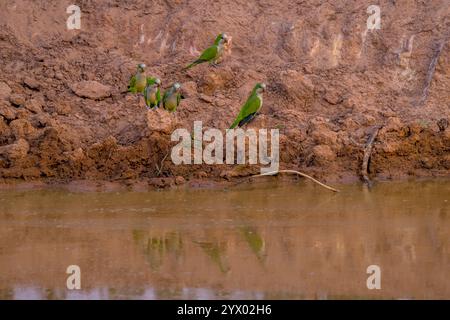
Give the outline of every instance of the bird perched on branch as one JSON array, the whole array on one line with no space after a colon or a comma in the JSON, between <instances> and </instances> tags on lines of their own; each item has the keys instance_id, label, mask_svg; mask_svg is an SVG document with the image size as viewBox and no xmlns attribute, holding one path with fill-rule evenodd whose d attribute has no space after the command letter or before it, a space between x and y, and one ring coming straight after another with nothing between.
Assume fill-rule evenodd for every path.
<instances>
[{"instance_id":1,"label":"bird perched on branch","mask_svg":"<svg viewBox=\"0 0 450 320\"><path fill-rule=\"evenodd\" d=\"M144 96L145 102L147 109L151 109L158 108L160 104L161 100L161 96L160 91L161 80L158 78L148 78L147 80L147 84L144 90Z\"/></svg>"},{"instance_id":2,"label":"bird perched on branch","mask_svg":"<svg viewBox=\"0 0 450 320\"><path fill-rule=\"evenodd\" d=\"M242 107L237 117L233 123L230 127L231 130L237 126L240 127L249 122L255 117L257 113L261 108L263 103L263 99L262 94L266 89L266 85L263 83L257 83L253 89L245 104Z\"/></svg>"},{"instance_id":3,"label":"bird perched on branch","mask_svg":"<svg viewBox=\"0 0 450 320\"><path fill-rule=\"evenodd\" d=\"M143 93L144 90L147 84L147 79L145 73L146 64L140 63L139 65L138 63L136 74L131 77L128 88L128 92L135 93Z\"/></svg>"},{"instance_id":4,"label":"bird perched on branch","mask_svg":"<svg viewBox=\"0 0 450 320\"><path fill-rule=\"evenodd\" d=\"M214 66L217 65L218 61L221 57L225 49L225 45L228 40L228 36L224 33L220 33L216 38L213 45L203 51L199 58L187 66L186 65L185 70L189 69L196 65L207 62Z\"/></svg>"},{"instance_id":5,"label":"bird perched on branch","mask_svg":"<svg viewBox=\"0 0 450 320\"><path fill-rule=\"evenodd\" d=\"M181 94L181 85L178 83L174 83L172 87L164 93L162 100L163 105L164 109L170 112L172 112L176 111L176 110L179 105L182 98L183 98Z\"/></svg>"}]
</instances>

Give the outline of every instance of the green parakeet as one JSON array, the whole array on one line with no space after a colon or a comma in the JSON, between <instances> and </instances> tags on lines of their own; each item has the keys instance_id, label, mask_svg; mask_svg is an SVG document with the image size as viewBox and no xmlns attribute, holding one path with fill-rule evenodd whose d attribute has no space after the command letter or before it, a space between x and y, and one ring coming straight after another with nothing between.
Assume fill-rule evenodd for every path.
<instances>
[{"instance_id":1,"label":"green parakeet","mask_svg":"<svg viewBox=\"0 0 450 320\"><path fill-rule=\"evenodd\" d=\"M265 242L263 237L258 233L257 229L249 226L245 226L240 228L240 229L246 240L248 244L251 249L255 254L259 260L263 261L265 256Z\"/></svg>"},{"instance_id":2,"label":"green parakeet","mask_svg":"<svg viewBox=\"0 0 450 320\"><path fill-rule=\"evenodd\" d=\"M223 244L217 241L211 242L206 242L192 241L199 245L210 259L217 265L222 273L226 273L230 271L229 263L227 259L227 255L226 248Z\"/></svg>"},{"instance_id":3,"label":"green parakeet","mask_svg":"<svg viewBox=\"0 0 450 320\"><path fill-rule=\"evenodd\" d=\"M263 83L257 83L253 89L249 97L246 102L241 109L240 112L230 128L231 129L235 128L236 126L240 127L249 122L255 117L257 113L262 106L263 102L262 92L266 90L266 85Z\"/></svg>"},{"instance_id":4,"label":"green parakeet","mask_svg":"<svg viewBox=\"0 0 450 320\"><path fill-rule=\"evenodd\" d=\"M175 112L182 98L180 91L181 90L181 86L179 83L175 83L171 88L164 93L162 100L163 105L164 109L170 112Z\"/></svg>"},{"instance_id":5,"label":"green parakeet","mask_svg":"<svg viewBox=\"0 0 450 320\"><path fill-rule=\"evenodd\" d=\"M148 78L147 81L147 86L145 87L144 94L145 103L148 110L149 109L158 108L160 104L161 100L160 90L161 80L158 78Z\"/></svg>"},{"instance_id":6,"label":"green parakeet","mask_svg":"<svg viewBox=\"0 0 450 320\"><path fill-rule=\"evenodd\" d=\"M135 93L143 93L144 90L147 84L147 79L145 75L145 71L146 65L142 63L137 66L137 71L135 75L131 77L128 88L128 92Z\"/></svg>"},{"instance_id":7,"label":"green parakeet","mask_svg":"<svg viewBox=\"0 0 450 320\"><path fill-rule=\"evenodd\" d=\"M186 65L185 69L189 69L194 66L205 62L208 62L213 65L217 64L217 63L219 59L222 55L224 50L224 44L227 40L228 39L226 35L227 34L222 33L217 36L213 45L205 50L203 52L198 59L193 62L187 66Z\"/></svg>"}]
</instances>

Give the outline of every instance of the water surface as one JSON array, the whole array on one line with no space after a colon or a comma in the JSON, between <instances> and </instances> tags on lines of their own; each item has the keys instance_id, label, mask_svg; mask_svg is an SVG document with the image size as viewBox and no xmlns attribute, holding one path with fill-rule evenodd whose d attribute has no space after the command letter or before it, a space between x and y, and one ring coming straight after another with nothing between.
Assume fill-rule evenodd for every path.
<instances>
[{"instance_id":1,"label":"water surface","mask_svg":"<svg viewBox=\"0 0 450 320\"><path fill-rule=\"evenodd\" d=\"M223 190L204 190L148 192L94 193L74 193L60 190L0 192L0 299L169 299L173 298L194 299L312 299L357 298L413 299L450 298L450 181L379 183L370 191L361 186L339 186L342 192L335 194L300 180L291 184L260 183ZM81 269L81 291L71 291L66 289L66 267L77 264ZM368 265L378 265L381 269L381 290L369 290L366 285Z\"/></svg>"}]
</instances>

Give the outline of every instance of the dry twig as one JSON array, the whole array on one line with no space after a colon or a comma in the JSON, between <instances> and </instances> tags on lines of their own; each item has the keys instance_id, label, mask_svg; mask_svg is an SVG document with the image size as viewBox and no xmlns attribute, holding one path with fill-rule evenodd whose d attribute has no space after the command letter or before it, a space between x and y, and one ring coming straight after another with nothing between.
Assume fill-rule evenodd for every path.
<instances>
[{"instance_id":1,"label":"dry twig","mask_svg":"<svg viewBox=\"0 0 450 320\"><path fill-rule=\"evenodd\" d=\"M448 39L448 36L447 38L442 41L442 42L438 44L436 51L434 53L429 66L427 73L427 75L424 88L420 99L416 105L420 106L425 103L426 99L427 99L429 90L435 71L438 60Z\"/></svg>"},{"instance_id":2,"label":"dry twig","mask_svg":"<svg viewBox=\"0 0 450 320\"><path fill-rule=\"evenodd\" d=\"M158 171L157 174L157 176L161 176L160 175L163 169L163 166L164 162L168 156L170 152L170 150L164 157L161 162L159 167L156 163L155 165Z\"/></svg>"},{"instance_id":3,"label":"dry twig","mask_svg":"<svg viewBox=\"0 0 450 320\"><path fill-rule=\"evenodd\" d=\"M327 185L304 173L298 171L292 170L278 170L280 171L275 171L261 174L252 176L253 177L267 176L271 176L275 175L279 173L293 173L299 175L308 179L325 188L331 191L335 192L339 192L340 191Z\"/></svg>"}]
</instances>

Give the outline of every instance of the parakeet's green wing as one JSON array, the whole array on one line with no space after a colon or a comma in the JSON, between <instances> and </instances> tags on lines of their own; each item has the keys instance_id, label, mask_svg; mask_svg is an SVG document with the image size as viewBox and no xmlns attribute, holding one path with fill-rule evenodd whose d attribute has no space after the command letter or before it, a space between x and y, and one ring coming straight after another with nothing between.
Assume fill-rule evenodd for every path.
<instances>
[{"instance_id":1,"label":"parakeet's green wing","mask_svg":"<svg viewBox=\"0 0 450 320\"><path fill-rule=\"evenodd\" d=\"M233 123L230 128L233 128L237 126L240 122L241 121L247 117L255 113L260 109L261 105L261 101L256 94L252 94L245 103L236 119Z\"/></svg>"},{"instance_id":2,"label":"parakeet's green wing","mask_svg":"<svg viewBox=\"0 0 450 320\"><path fill-rule=\"evenodd\" d=\"M197 60L185 67L185 69L188 69L198 64L205 62L214 60L217 56L218 52L218 47L215 45L214 45L203 51L203 52Z\"/></svg>"},{"instance_id":3,"label":"parakeet's green wing","mask_svg":"<svg viewBox=\"0 0 450 320\"><path fill-rule=\"evenodd\" d=\"M135 93L136 91L136 77L135 75L131 77L128 88L128 91L131 92Z\"/></svg>"},{"instance_id":4,"label":"parakeet's green wing","mask_svg":"<svg viewBox=\"0 0 450 320\"><path fill-rule=\"evenodd\" d=\"M165 108L166 108L165 105L167 99L169 95L169 91L165 91L167 92L164 92L162 100L163 106Z\"/></svg>"},{"instance_id":5,"label":"parakeet's green wing","mask_svg":"<svg viewBox=\"0 0 450 320\"><path fill-rule=\"evenodd\" d=\"M144 91L144 98L146 106L148 107L150 103L148 95L148 86Z\"/></svg>"},{"instance_id":6,"label":"parakeet's green wing","mask_svg":"<svg viewBox=\"0 0 450 320\"><path fill-rule=\"evenodd\" d=\"M163 95L163 102L165 102L169 95L169 91L166 91Z\"/></svg>"},{"instance_id":7,"label":"parakeet's green wing","mask_svg":"<svg viewBox=\"0 0 450 320\"><path fill-rule=\"evenodd\" d=\"M161 100L160 89L158 89L156 93L157 105L159 105Z\"/></svg>"},{"instance_id":8,"label":"parakeet's green wing","mask_svg":"<svg viewBox=\"0 0 450 320\"><path fill-rule=\"evenodd\" d=\"M218 50L217 46L210 46L212 47L207 48L201 55L198 59L198 60L203 61L209 61L215 58L217 54Z\"/></svg>"}]
</instances>

